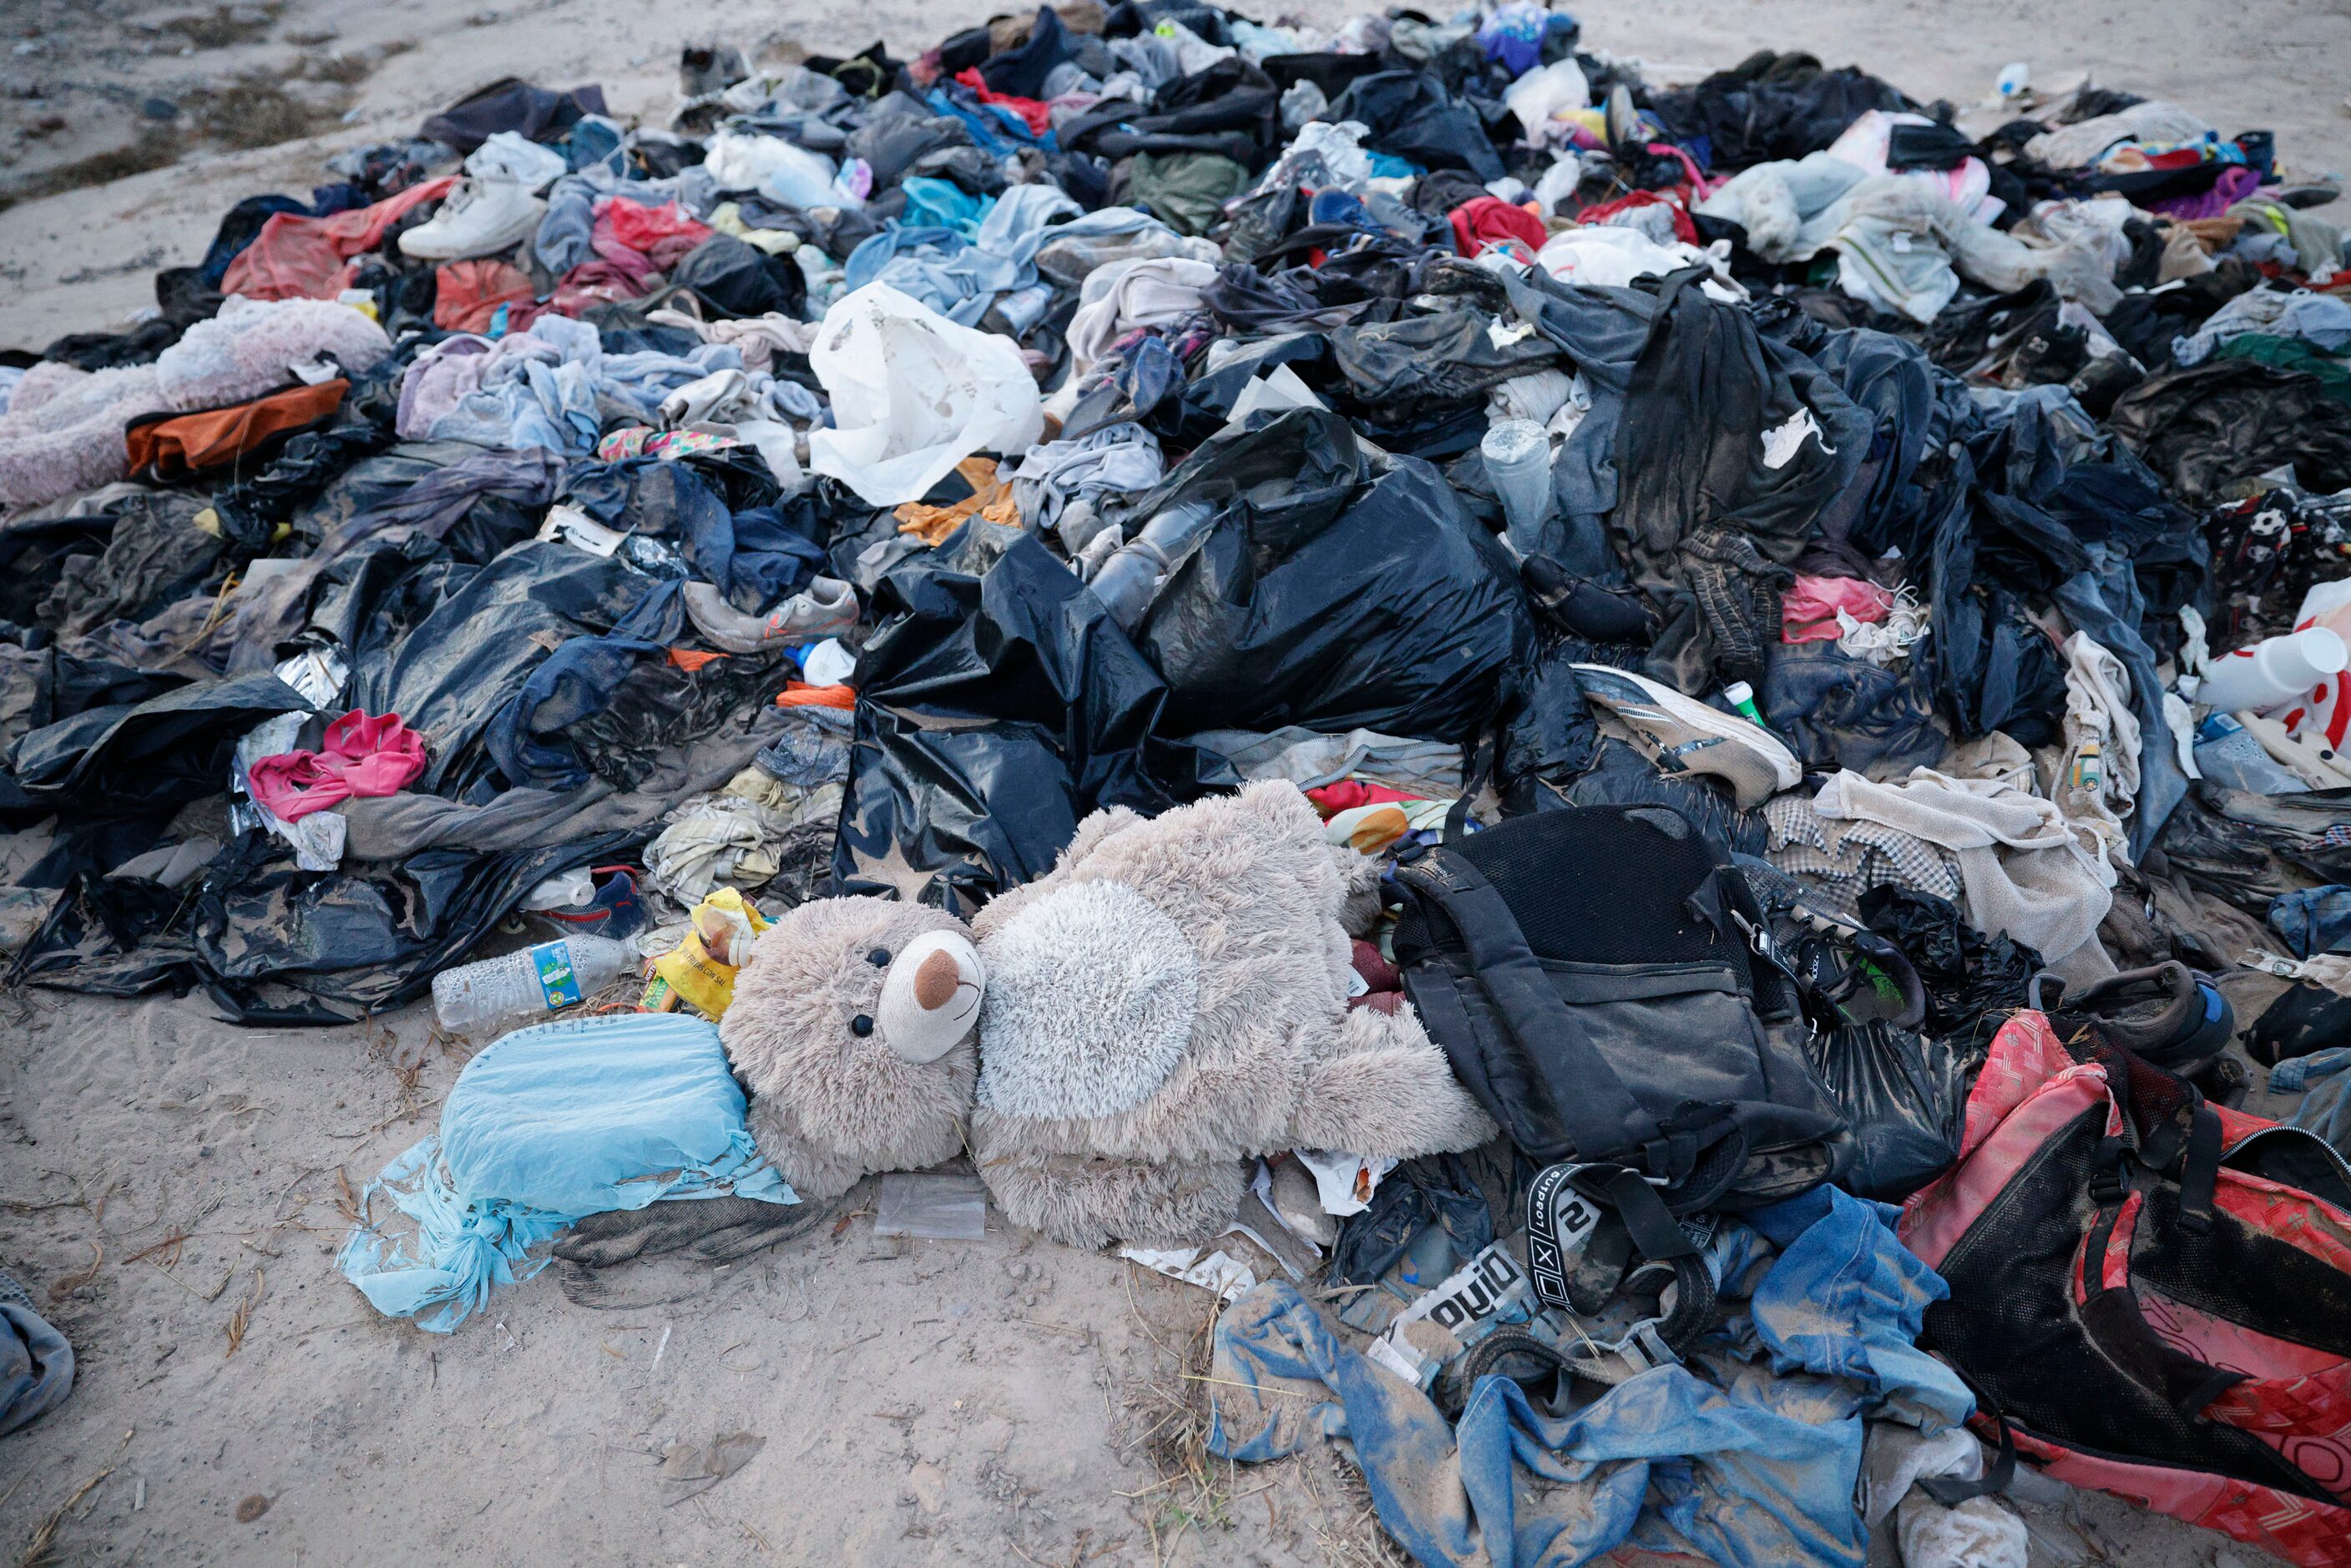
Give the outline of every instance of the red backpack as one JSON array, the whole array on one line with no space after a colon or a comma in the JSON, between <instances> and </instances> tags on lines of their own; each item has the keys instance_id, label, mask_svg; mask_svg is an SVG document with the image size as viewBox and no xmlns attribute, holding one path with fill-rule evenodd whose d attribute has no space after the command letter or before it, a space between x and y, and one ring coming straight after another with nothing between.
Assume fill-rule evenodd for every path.
<instances>
[{"instance_id":1,"label":"red backpack","mask_svg":"<svg viewBox=\"0 0 2351 1568\"><path fill-rule=\"evenodd\" d=\"M1948 1281L1952 1295L1928 1311L1922 1342L1977 1385L1985 1436L2003 1422L2016 1452L2068 1483L2102 1489L2313 1568L2351 1568L2351 1167L2316 1135L2207 1103L2193 1087L2113 1046L2089 1024L2026 1010L2001 1029L1969 1100L1959 1162L1905 1204L1902 1240Z\"/></svg>"}]
</instances>

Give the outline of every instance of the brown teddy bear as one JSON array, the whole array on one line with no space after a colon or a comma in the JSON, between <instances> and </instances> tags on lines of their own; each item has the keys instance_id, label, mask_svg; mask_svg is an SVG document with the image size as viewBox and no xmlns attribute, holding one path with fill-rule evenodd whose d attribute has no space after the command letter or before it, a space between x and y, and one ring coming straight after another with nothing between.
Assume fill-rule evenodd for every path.
<instances>
[{"instance_id":1,"label":"brown teddy bear","mask_svg":"<svg viewBox=\"0 0 2351 1568\"><path fill-rule=\"evenodd\" d=\"M1299 1146L1398 1157L1474 1147L1495 1132L1409 1010L1351 1009L1350 932L1376 914L1375 862L1324 841L1321 820L1293 784L1273 780L1145 820L1119 808L1086 819L1050 874L997 898L966 928L939 910L864 897L820 901L794 909L759 939L721 1027L721 1039L751 1095L750 1127L761 1148L803 1197L832 1197L869 1171L930 1166L969 1145L998 1207L1017 1222L1073 1245L1196 1242L1224 1228L1243 1193L1245 1157Z\"/></svg>"}]
</instances>

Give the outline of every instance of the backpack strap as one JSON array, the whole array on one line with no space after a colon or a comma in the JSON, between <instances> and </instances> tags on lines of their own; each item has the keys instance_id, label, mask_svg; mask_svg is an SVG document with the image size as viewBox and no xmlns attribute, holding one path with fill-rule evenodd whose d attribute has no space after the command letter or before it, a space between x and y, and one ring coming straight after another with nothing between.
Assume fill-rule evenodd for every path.
<instances>
[{"instance_id":1,"label":"backpack strap","mask_svg":"<svg viewBox=\"0 0 2351 1568\"><path fill-rule=\"evenodd\" d=\"M1948 1475L1918 1479L1916 1484L1929 1499L1946 1509L1956 1508L1965 1501L2007 1489L2014 1477L2017 1458L2013 1435L2000 1403L1976 1380L1947 1358L1940 1358L1973 1396L1979 1411L1997 1423L1998 1442L1994 1458L1979 1479L1968 1479Z\"/></svg>"},{"instance_id":2,"label":"backpack strap","mask_svg":"<svg viewBox=\"0 0 2351 1568\"><path fill-rule=\"evenodd\" d=\"M1442 838L1447 844L1457 841L1467 834L1470 810L1475 797L1492 780L1498 761L1499 737L1495 735L1484 735L1477 741L1467 758L1460 791L1446 816Z\"/></svg>"},{"instance_id":3,"label":"backpack strap","mask_svg":"<svg viewBox=\"0 0 2351 1568\"><path fill-rule=\"evenodd\" d=\"M2183 1420L2197 1421L2212 1401L2250 1375L2214 1366L2175 1347L2147 1324L2131 1286L2104 1286L2105 1264L2120 1217L2119 1206L2099 1209L2086 1239L2083 1267L2085 1297L2078 1314L2090 1339L2123 1374L2171 1406ZM2127 1256L2128 1238L2122 1242Z\"/></svg>"},{"instance_id":4,"label":"backpack strap","mask_svg":"<svg viewBox=\"0 0 2351 1568\"><path fill-rule=\"evenodd\" d=\"M1397 868L1396 880L1443 912L1460 937L1477 978L1514 1042L1545 1069L1531 1076L1530 1090L1546 1099L1543 1106L1568 1133L1578 1162L1626 1165L1661 1139L1658 1123L1634 1098L1613 1069L1585 1038L1535 957L1506 901L1482 873L1466 860L1440 846ZM1670 1179L1687 1174L1681 1170L1651 1173ZM1563 1084L1573 1088L1563 1100L1552 1091Z\"/></svg>"},{"instance_id":5,"label":"backpack strap","mask_svg":"<svg viewBox=\"0 0 2351 1568\"><path fill-rule=\"evenodd\" d=\"M2214 1220L2218 1170L2223 1153L2222 1127L2218 1113L2199 1098L2194 1108L2181 1169L2179 1207L2181 1228L2199 1234L2209 1232Z\"/></svg>"}]
</instances>

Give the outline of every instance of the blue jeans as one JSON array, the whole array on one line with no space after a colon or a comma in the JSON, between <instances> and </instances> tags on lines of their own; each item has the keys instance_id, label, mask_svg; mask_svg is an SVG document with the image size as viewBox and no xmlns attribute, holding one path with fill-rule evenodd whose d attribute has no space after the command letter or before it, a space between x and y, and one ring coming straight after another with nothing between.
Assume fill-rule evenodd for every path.
<instances>
[{"instance_id":1,"label":"blue jeans","mask_svg":"<svg viewBox=\"0 0 2351 1568\"><path fill-rule=\"evenodd\" d=\"M1541 1415L1510 1378L1481 1378L1452 1428L1428 1397L1341 1344L1322 1316L1284 1281L1261 1285L1228 1308L1217 1330L1212 1454L1254 1463L1297 1452L1316 1437L1351 1444L1384 1528L1423 1564L1466 1564L1482 1556L1496 1568L1573 1568L1627 1542L1750 1568L1864 1563L1866 1536L1854 1502L1867 1418L1894 1419L1934 1432L1966 1417L1973 1402L1952 1371L1915 1347L1926 1307L1949 1294L1940 1278L1898 1244L1888 1208L1827 1187L1724 1225L1710 1253L1727 1298L1747 1295L1747 1307L1697 1353L1711 1380L1681 1364L1653 1367L1565 1417Z\"/></svg>"}]
</instances>

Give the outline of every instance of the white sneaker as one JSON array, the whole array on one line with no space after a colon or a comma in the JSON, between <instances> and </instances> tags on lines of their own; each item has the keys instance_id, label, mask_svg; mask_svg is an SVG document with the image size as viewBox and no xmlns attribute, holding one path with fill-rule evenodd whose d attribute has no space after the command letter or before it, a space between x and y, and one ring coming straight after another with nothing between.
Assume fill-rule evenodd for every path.
<instances>
[{"instance_id":1,"label":"white sneaker","mask_svg":"<svg viewBox=\"0 0 2351 1568\"><path fill-rule=\"evenodd\" d=\"M449 260L485 256L507 250L535 234L547 208L523 183L511 179L467 177L452 191L432 220L403 232L399 246L405 255L423 259Z\"/></svg>"},{"instance_id":2,"label":"white sneaker","mask_svg":"<svg viewBox=\"0 0 2351 1568\"><path fill-rule=\"evenodd\" d=\"M1660 684L1603 664L1573 664L1587 699L1614 714L1653 760L1668 772L1712 773L1731 786L1740 809L1751 810L1802 781L1802 768L1792 751L1770 733L1741 717L1721 712Z\"/></svg>"}]
</instances>

